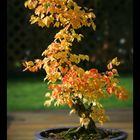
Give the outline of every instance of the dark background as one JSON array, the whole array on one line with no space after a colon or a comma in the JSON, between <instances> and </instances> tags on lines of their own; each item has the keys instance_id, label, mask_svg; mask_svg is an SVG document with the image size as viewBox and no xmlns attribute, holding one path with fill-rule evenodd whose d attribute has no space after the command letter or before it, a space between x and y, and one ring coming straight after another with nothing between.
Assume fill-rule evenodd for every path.
<instances>
[{"instance_id":1,"label":"dark background","mask_svg":"<svg viewBox=\"0 0 140 140\"><path fill-rule=\"evenodd\" d=\"M86 37L79 43L74 43L73 50L76 53L88 54L90 57L90 62L82 62L80 65L86 69L94 67L98 68L100 71L104 71L109 60L116 57L121 61L121 65L119 67L119 72L124 73L132 73L133 69L133 23L132 16L133 12L132 0L106 0L108 1L102 0L77 0L78 4L82 6L86 6L89 8L93 8L96 15L95 23L97 27L95 32L90 28L85 28L81 29L81 33ZM22 62L26 60L32 60L37 58L41 58L41 55L44 49L53 41L53 37L59 29L51 29L41 28L36 25L30 25L29 20L32 13L31 10L25 9L24 4L25 0L8 0L7 3L7 71L8 77L12 76L15 74L23 75L22 69L23 70Z\"/></svg>"}]
</instances>

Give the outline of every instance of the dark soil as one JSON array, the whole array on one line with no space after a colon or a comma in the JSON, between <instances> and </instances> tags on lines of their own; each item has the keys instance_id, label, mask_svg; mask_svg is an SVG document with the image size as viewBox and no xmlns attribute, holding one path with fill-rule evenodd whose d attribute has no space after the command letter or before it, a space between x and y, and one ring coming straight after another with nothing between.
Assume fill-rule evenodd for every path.
<instances>
[{"instance_id":1,"label":"dark soil","mask_svg":"<svg viewBox=\"0 0 140 140\"><path fill-rule=\"evenodd\" d=\"M90 131L86 131L80 127L78 128L70 128L54 129L43 132L42 133L41 135L44 137L49 139L50 140L102 140L100 139L108 140L119 136L122 133L118 130L114 129L104 129L98 128L99 132L95 134Z\"/></svg>"}]
</instances>

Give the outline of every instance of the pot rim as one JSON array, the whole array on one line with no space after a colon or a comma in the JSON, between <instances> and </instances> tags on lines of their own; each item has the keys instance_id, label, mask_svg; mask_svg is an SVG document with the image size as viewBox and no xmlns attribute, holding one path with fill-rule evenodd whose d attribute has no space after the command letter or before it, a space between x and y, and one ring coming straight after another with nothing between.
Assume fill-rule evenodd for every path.
<instances>
[{"instance_id":1,"label":"pot rim","mask_svg":"<svg viewBox=\"0 0 140 140\"><path fill-rule=\"evenodd\" d=\"M56 128L50 128L38 131L37 133L36 131L34 138L35 136L35 140L54 140L50 138L46 138L41 135L41 133L43 133L47 131L60 130L66 130L70 128L78 128L76 127L58 127ZM127 139L128 135L128 133L119 129L113 128L107 128L97 127L100 129L110 131L119 131L120 133L120 135L116 137L109 139L112 140L122 140L122 138L125 139Z\"/></svg>"}]
</instances>

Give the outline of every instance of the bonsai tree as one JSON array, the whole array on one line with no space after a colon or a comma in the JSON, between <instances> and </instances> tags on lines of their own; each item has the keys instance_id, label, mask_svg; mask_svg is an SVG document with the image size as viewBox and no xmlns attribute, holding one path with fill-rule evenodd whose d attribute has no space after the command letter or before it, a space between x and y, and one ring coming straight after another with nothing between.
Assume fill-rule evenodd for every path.
<instances>
[{"instance_id":1,"label":"bonsai tree","mask_svg":"<svg viewBox=\"0 0 140 140\"><path fill-rule=\"evenodd\" d=\"M102 124L109 119L106 115L102 104L100 103L100 99L104 98L108 98L114 95L120 100L127 99L128 93L123 87L119 85L119 81L117 78L119 75L116 68L120 63L117 58L117 57L110 61L105 72L99 72L95 67L89 70L85 70L77 65L81 61L85 60L89 61L88 55L80 54L79 55L72 53L73 41L80 41L84 36L78 32L80 32L80 28L84 27L92 27L94 31L97 28L94 22L95 16L92 9L84 8L80 7L74 0L27 0L24 6L34 11L34 13L30 19L31 24L36 24L43 28L47 28L52 27L61 29L54 37L54 41L42 52L43 59L36 59L33 61L27 61L23 63L25 67L24 71L27 70L34 72L38 71L40 69L44 69L46 73L44 80L47 80L49 85L49 90L52 90L52 92L46 94L46 101L43 105L50 106L52 102L55 106L64 105L68 105L72 111L69 113L75 113L79 116L80 120L80 126L77 128L70 129L66 132L61 133L61 137L73 138L71 137L74 136L79 140L81 136L83 140L85 135L90 134L89 137L100 134L100 137L106 134L102 132L97 128L95 123L98 122ZM77 134L83 134L81 135Z\"/></svg>"}]
</instances>

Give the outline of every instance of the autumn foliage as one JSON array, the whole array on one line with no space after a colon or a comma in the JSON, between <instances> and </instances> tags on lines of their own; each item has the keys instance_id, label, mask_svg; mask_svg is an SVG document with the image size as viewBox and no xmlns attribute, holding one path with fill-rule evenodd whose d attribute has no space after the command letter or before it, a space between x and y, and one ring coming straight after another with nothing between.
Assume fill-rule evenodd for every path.
<instances>
[{"instance_id":1,"label":"autumn foliage","mask_svg":"<svg viewBox=\"0 0 140 140\"><path fill-rule=\"evenodd\" d=\"M81 126L87 127L91 119L94 121L100 122L101 124L109 118L105 115L105 111L99 99L110 97L114 95L119 99L126 99L128 95L127 91L119 85L119 82L117 78L118 74L116 67L121 63L115 57L107 66L107 71L101 73L95 68L86 71L82 68L77 65L80 61L87 60L88 62L89 58L88 55L81 54L77 55L72 53L73 43L75 40L79 42L84 36L81 34L77 33L77 29L84 27L92 27L94 31L96 28L94 21L95 15L92 10L85 7L83 8L77 5L77 3L72 0L27 0L24 5L35 12L30 19L31 24L36 24L42 28L46 28L53 27L60 28L60 31L54 36L54 40L46 49L42 54L43 59L37 59L33 61L28 61L24 62L25 69L23 70L28 70L32 72L36 72L40 69L44 69L46 73L44 80L47 80L49 85L49 90L52 90L52 92L46 94L46 98L45 105L50 106L52 102L55 105L63 105L67 104L71 109L71 113L77 113L80 118L80 122ZM56 82L59 80L61 82Z\"/></svg>"}]
</instances>

